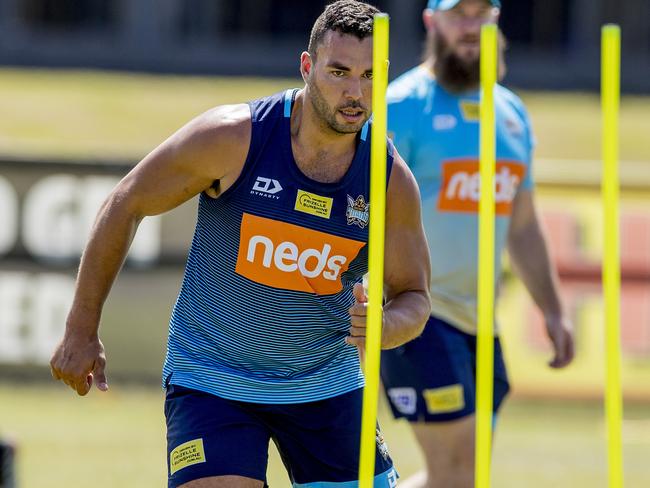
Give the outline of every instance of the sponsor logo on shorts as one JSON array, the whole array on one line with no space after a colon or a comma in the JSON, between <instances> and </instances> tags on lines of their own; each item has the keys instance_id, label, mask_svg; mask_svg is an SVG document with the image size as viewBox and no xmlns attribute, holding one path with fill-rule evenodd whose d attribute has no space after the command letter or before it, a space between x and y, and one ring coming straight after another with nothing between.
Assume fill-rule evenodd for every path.
<instances>
[{"instance_id":1,"label":"sponsor logo on shorts","mask_svg":"<svg viewBox=\"0 0 650 488\"><path fill-rule=\"evenodd\" d=\"M397 473L394 468L391 468L387 474L387 478L388 486L389 488L393 488L397 487L397 483L398 477Z\"/></svg>"},{"instance_id":2,"label":"sponsor logo on shorts","mask_svg":"<svg viewBox=\"0 0 650 488\"><path fill-rule=\"evenodd\" d=\"M350 225L356 225L363 229L366 227L369 221L369 203L366 203L364 196L360 194L355 200L347 194L347 200L348 204L346 212L347 224Z\"/></svg>"},{"instance_id":3,"label":"sponsor logo on shorts","mask_svg":"<svg viewBox=\"0 0 650 488\"><path fill-rule=\"evenodd\" d=\"M171 451L170 456L170 474L172 475L178 471L189 466L206 462L206 458L202 438L198 438L181 444Z\"/></svg>"},{"instance_id":4,"label":"sponsor logo on shorts","mask_svg":"<svg viewBox=\"0 0 650 488\"><path fill-rule=\"evenodd\" d=\"M256 180L250 192L251 194L268 198L278 199L280 198L276 194L284 190L278 180L273 179L259 176Z\"/></svg>"},{"instance_id":5,"label":"sponsor logo on shorts","mask_svg":"<svg viewBox=\"0 0 650 488\"><path fill-rule=\"evenodd\" d=\"M333 199L329 197L325 197L302 190L299 189L297 193L294 209L301 212L328 219L330 218L333 201Z\"/></svg>"},{"instance_id":6,"label":"sponsor logo on shorts","mask_svg":"<svg viewBox=\"0 0 650 488\"><path fill-rule=\"evenodd\" d=\"M472 122L476 122L480 120L480 107L479 102L471 100L460 100L459 105L462 116L465 121Z\"/></svg>"},{"instance_id":7,"label":"sponsor logo on shorts","mask_svg":"<svg viewBox=\"0 0 650 488\"><path fill-rule=\"evenodd\" d=\"M376 442L378 451L384 460L384 461L388 461L389 457L389 450L382 433L378 427L376 430Z\"/></svg>"},{"instance_id":8,"label":"sponsor logo on shorts","mask_svg":"<svg viewBox=\"0 0 650 488\"><path fill-rule=\"evenodd\" d=\"M450 130L457 126L457 118L450 114L439 114L433 117L433 126L434 130L439 131Z\"/></svg>"},{"instance_id":9,"label":"sponsor logo on shorts","mask_svg":"<svg viewBox=\"0 0 650 488\"><path fill-rule=\"evenodd\" d=\"M414 388L406 387L400 387L398 388L391 388L387 390L387 392L391 402L397 411L405 415L411 415L416 412L417 402L417 395Z\"/></svg>"},{"instance_id":10,"label":"sponsor logo on shorts","mask_svg":"<svg viewBox=\"0 0 650 488\"><path fill-rule=\"evenodd\" d=\"M422 394L425 400L427 411L432 414L448 413L462 410L465 408L464 389L462 384L456 384L439 388L423 390Z\"/></svg>"},{"instance_id":11,"label":"sponsor logo on shorts","mask_svg":"<svg viewBox=\"0 0 650 488\"><path fill-rule=\"evenodd\" d=\"M443 162L442 168L442 182L437 207L440 212L454 212L477 213L480 194L480 181L479 164L477 160L454 160ZM526 169L524 164L514 161L497 161L495 171L495 214L500 215L510 215L512 210L512 204L518 188L525 175Z\"/></svg>"},{"instance_id":12,"label":"sponsor logo on shorts","mask_svg":"<svg viewBox=\"0 0 650 488\"><path fill-rule=\"evenodd\" d=\"M347 269L365 243L329 234L284 222L256 216L245 213L242 218L238 256L235 270L238 274L258 283L275 288L313 293L320 295L339 293L343 289L340 277Z\"/></svg>"}]
</instances>

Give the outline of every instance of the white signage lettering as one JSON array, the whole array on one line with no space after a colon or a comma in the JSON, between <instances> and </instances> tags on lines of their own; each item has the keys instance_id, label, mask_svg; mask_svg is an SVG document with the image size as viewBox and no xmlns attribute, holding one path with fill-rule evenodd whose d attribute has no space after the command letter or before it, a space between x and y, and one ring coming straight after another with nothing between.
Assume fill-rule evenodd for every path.
<instances>
[{"instance_id":1,"label":"white signage lettering","mask_svg":"<svg viewBox=\"0 0 650 488\"><path fill-rule=\"evenodd\" d=\"M8 253L13 247L17 238L18 232L18 197L14 189L6 179L0 176L0 255Z\"/></svg>"},{"instance_id":2,"label":"white signage lettering","mask_svg":"<svg viewBox=\"0 0 650 488\"><path fill-rule=\"evenodd\" d=\"M81 178L69 175L53 175L40 180L29 191L25 197L22 224L22 236L24 245L30 254L45 261L69 261L77 259L86 243L96 215L104 200L119 180L112 177L87 177ZM129 259L133 264L145 265L154 262L160 254L160 216L144 219L130 248Z\"/></svg>"},{"instance_id":3,"label":"white signage lettering","mask_svg":"<svg viewBox=\"0 0 650 488\"><path fill-rule=\"evenodd\" d=\"M62 337L67 313L71 305L74 289L74 279L67 275L51 273L35 275L19 272L0 272L0 363L30 363L47 365L57 343Z\"/></svg>"}]
</instances>

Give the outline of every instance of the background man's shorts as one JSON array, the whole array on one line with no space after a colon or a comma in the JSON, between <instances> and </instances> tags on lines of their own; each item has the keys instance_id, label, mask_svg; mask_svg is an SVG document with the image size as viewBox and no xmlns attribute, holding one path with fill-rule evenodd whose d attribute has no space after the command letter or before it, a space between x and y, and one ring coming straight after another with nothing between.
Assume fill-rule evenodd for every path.
<instances>
[{"instance_id":1,"label":"background man's shorts","mask_svg":"<svg viewBox=\"0 0 650 488\"><path fill-rule=\"evenodd\" d=\"M430 317L421 336L398 348L382 352L381 365L381 377L395 418L403 417L413 422L419 421L434 422L454 420L473 414L475 410L476 346L476 337L465 333L437 318ZM494 412L496 413L509 390L509 385L500 343L497 337L494 346Z\"/></svg>"},{"instance_id":2,"label":"background man's shorts","mask_svg":"<svg viewBox=\"0 0 650 488\"><path fill-rule=\"evenodd\" d=\"M192 480L212 476L237 475L265 481L270 438L276 443L294 487L345 488L357 486L362 398L362 389L321 401L297 404L281 405L248 403L228 400L206 393L171 384L167 389L165 408L167 428L169 487L175 487ZM394 487L398 481L385 442L378 432L374 487Z\"/></svg>"}]
</instances>

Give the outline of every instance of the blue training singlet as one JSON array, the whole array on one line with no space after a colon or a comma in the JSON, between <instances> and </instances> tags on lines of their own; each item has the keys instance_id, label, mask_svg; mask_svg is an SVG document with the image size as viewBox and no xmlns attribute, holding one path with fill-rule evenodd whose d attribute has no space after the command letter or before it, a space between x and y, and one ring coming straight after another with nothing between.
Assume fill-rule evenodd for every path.
<instances>
[{"instance_id":1,"label":"blue training singlet","mask_svg":"<svg viewBox=\"0 0 650 488\"><path fill-rule=\"evenodd\" d=\"M450 93L437 83L430 71L425 66L419 66L402 75L390 84L387 95L388 109L388 128L401 155L410 167L420 187L423 222L430 250L432 272L430 292L433 314L469 334L477 334L478 203L480 193L479 156L479 91L459 95ZM501 273L501 253L505 246L514 198L519 191L531 191L534 185L531 168L534 139L527 112L521 100L505 87L497 85L494 92L496 116L495 219L495 283Z\"/></svg>"},{"instance_id":2,"label":"blue training singlet","mask_svg":"<svg viewBox=\"0 0 650 488\"><path fill-rule=\"evenodd\" d=\"M344 343L350 327L349 308L354 301L352 289L367 271L367 263L370 133L367 123L360 132L356 152L350 167L340 182L328 184L316 182L302 174L293 157L290 130L291 109L297 90L289 91L251 102L252 130L249 152L241 174L233 186L216 199L200 194L197 223L180 293L171 316L163 381L211 393L224 398L250 402L276 404L316 401L342 394L363 386L364 381L356 347ZM392 164L392 146L389 142L388 175Z\"/></svg>"}]
</instances>

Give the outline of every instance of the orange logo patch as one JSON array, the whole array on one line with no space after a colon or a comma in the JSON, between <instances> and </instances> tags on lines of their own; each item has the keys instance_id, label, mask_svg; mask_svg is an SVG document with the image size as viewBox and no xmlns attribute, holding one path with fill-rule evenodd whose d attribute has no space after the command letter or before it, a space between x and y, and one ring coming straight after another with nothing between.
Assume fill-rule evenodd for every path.
<instances>
[{"instance_id":1,"label":"orange logo patch","mask_svg":"<svg viewBox=\"0 0 650 488\"><path fill-rule=\"evenodd\" d=\"M480 194L480 183L479 164L477 160L456 160L443 163L442 168L442 185L438 200L438 210L442 212L458 212L477 213ZM512 203L519 186L525 176L526 168L522 163L514 161L497 161L495 172L495 214L500 215L511 215Z\"/></svg>"},{"instance_id":2,"label":"orange logo patch","mask_svg":"<svg viewBox=\"0 0 650 488\"><path fill-rule=\"evenodd\" d=\"M334 294L342 290L340 275L344 273L365 243L328 234L287 223L244 213L241 225L239 250L235 272L255 282L276 288L313 293L320 295Z\"/></svg>"}]
</instances>

